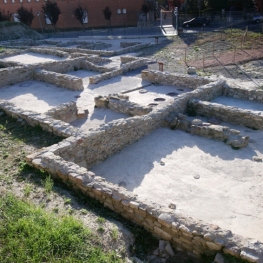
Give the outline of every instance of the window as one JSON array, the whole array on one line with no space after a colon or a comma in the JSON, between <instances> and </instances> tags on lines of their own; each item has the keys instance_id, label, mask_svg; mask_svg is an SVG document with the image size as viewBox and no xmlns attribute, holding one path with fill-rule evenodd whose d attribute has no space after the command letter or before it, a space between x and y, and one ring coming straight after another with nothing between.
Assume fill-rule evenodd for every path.
<instances>
[{"instance_id":1,"label":"window","mask_svg":"<svg viewBox=\"0 0 263 263\"><path fill-rule=\"evenodd\" d=\"M84 14L85 18L83 22L83 24L87 24L88 22L88 14L87 10L84 10Z\"/></svg>"},{"instance_id":2,"label":"window","mask_svg":"<svg viewBox=\"0 0 263 263\"><path fill-rule=\"evenodd\" d=\"M21 4L23 1L24 0L20 0Z\"/></svg>"},{"instance_id":3,"label":"window","mask_svg":"<svg viewBox=\"0 0 263 263\"><path fill-rule=\"evenodd\" d=\"M122 11L123 14L126 14L127 12L125 7Z\"/></svg>"},{"instance_id":4,"label":"window","mask_svg":"<svg viewBox=\"0 0 263 263\"><path fill-rule=\"evenodd\" d=\"M7 0L4 0L4 3L7 3Z\"/></svg>"},{"instance_id":5,"label":"window","mask_svg":"<svg viewBox=\"0 0 263 263\"><path fill-rule=\"evenodd\" d=\"M117 9L117 14L121 14L121 9Z\"/></svg>"},{"instance_id":6,"label":"window","mask_svg":"<svg viewBox=\"0 0 263 263\"><path fill-rule=\"evenodd\" d=\"M15 3L15 0L12 0L12 3Z\"/></svg>"}]
</instances>

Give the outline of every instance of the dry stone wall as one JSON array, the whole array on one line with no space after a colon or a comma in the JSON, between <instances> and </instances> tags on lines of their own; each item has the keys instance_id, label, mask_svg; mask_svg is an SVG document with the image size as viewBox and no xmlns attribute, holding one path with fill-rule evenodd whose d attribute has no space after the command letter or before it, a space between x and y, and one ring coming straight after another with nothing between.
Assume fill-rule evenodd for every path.
<instances>
[{"instance_id":1,"label":"dry stone wall","mask_svg":"<svg viewBox=\"0 0 263 263\"><path fill-rule=\"evenodd\" d=\"M167 85L171 85L189 88L191 89L195 89L199 86L207 84L212 82L213 80L208 79L210 78L205 78L197 76L192 76L181 74L175 73L173 74L168 72L164 72L151 70L143 70L141 73L142 80L146 80L155 83Z\"/></svg>"},{"instance_id":2,"label":"dry stone wall","mask_svg":"<svg viewBox=\"0 0 263 263\"><path fill-rule=\"evenodd\" d=\"M95 98L95 106L98 107L108 108L116 112L119 112L125 114L129 116L140 116L145 115L152 111L152 107L145 107L133 102L130 102L128 96L124 95L113 94L108 96L102 97L104 96L99 96Z\"/></svg>"},{"instance_id":3,"label":"dry stone wall","mask_svg":"<svg viewBox=\"0 0 263 263\"><path fill-rule=\"evenodd\" d=\"M30 80L33 78L33 72L31 68L32 67L24 66L14 66L16 67L1 68L0 71L0 88L8 85L12 85L17 83L25 81Z\"/></svg>"},{"instance_id":4,"label":"dry stone wall","mask_svg":"<svg viewBox=\"0 0 263 263\"><path fill-rule=\"evenodd\" d=\"M107 207L139 225L155 235L157 238L169 241L177 251L188 251L188 255L199 256L204 253L222 252L238 258L246 259L250 262L262 262L263 252L263 244L257 241L246 239L234 234L230 231L221 229L217 225L207 224L201 221L197 221L174 212L173 208L169 208L161 205L153 204L148 201L142 200L132 193L121 187L111 184L113 183L106 182L104 178L98 176L82 167L80 167L72 162L68 162L54 153L54 145L39 153L37 153L27 156L27 163L35 167L46 171L61 179L64 183L72 185L74 189L82 191L86 195L90 196L97 199ZM60 143L60 148L67 148L68 144L72 144L72 138L69 138ZM76 144L81 140L78 136Z\"/></svg>"},{"instance_id":5,"label":"dry stone wall","mask_svg":"<svg viewBox=\"0 0 263 263\"><path fill-rule=\"evenodd\" d=\"M217 140L222 141L228 145L236 149L247 146L249 142L249 136L241 136L240 131L233 129L228 128L230 127L218 125L214 125L208 122L203 122L202 120L198 119L191 120L186 117L186 115L180 114L171 114L171 116L168 116L166 119L168 126L172 129L180 129L189 133L208 138L211 138Z\"/></svg>"},{"instance_id":6,"label":"dry stone wall","mask_svg":"<svg viewBox=\"0 0 263 263\"><path fill-rule=\"evenodd\" d=\"M221 104L213 103L205 101L202 101L198 99L191 99L193 100L189 100L189 106L193 108L196 112L199 115L208 117L206 116L212 116L221 120L224 121L245 126L250 128L257 129L263 129L263 113L261 112L257 112L249 110L244 110L236 107L226 106Z\"/></svg>"},{"instance_id":7,"label":"dry stone wall","mask_svg":"<svg viewBox=\"0 0 263 263\"><path fill-rule=\"evenodd\" d=\"M224 90L223 95L240 99L254 101L259 102L263 102L263 90L261 89L254 89L242 87L238 87L232 83L228 82L225 89Z\"/></svg>"},{"instance_id":8,"label":"dry stone wall","mask_svg":"<svg viewBox=\"0 0 263 263\"><path fill-rule=\"evenodd\" d=\"M62 61L55 61L40 63L31 67L35 68L39 68L50 71L56 72L61 74L76 70L81 69L81 61L84 59L82 58L72 58L74 59L69 59Z\"/></svg>"},{"instance_id":9,"label":"dry stone wall","mask_svg":"<svg viewBox=\"0 0 263 263\"><path fill-rule=\"evenodd\" d=\"M71 75L62 74L55 72L48 71L41 69L36 69L35 71L34 69L33 79L49 83L61 87L71 90L84 90L83 83L82 79Z\"/></svg>"},{"instance_id":10,"label":"dry stone wall","mask_svg":"<svg viewBox=\"0 0 263 263\"><path fill-rule=\"evenodd\" d=\"M134 60L126 63L122 65L120 69L111 70L111 71L98 75L97 75L90 77L90 83L92 84L96 84L104 80L112 78L123 74L124 73L146 65L149 63L149 60L144 58L142 59L138 58Z\"/></svg>"},{"instance_id":11,"label":"dry stone wall","mask_svg":"<svg viewBox=\"0 0 263 263\"><path fill-rule=\"evenodd\" d=\"M84 69L98 72L102 73L109 72L115 69L113 67L111 68L97 65L87 60L83 60L81 63L81 68Z\"/></svg>"},{"instance_id":12,"label":"dry stone wall","mask_svg":"<svg viewBox=\"0 0 263 263\"><path fill-rule=\"evenodd\" d=\"M61 57L68 57L69 55L69 53L68 52L64 52L53 48L52 49L48 49L41 47L43 48L39 48L33 47L35 48L30 48L26 51L37 53L51 55Z\"/></svg>"},{"instance_id":13,"label":"dry stone wall","mask_svg":"<svg viewBox=\"0 0 263 263\"><path fill-rule=\"evenodd\" d=\"M40 114L32 111L28 111L21 109L17 107L13 104L4 100L0 100L0 109L2 110L8 115L14 118L18 119L22 119L26 121L29 125L34 127L39 126L44 130L52 133L58 136L66 138L74 135L75 136L82 133L78 130L78 129L63 121L54 119L54 118L45 114Z\"/></svg>"},{"instance_id":14,"label":"dry stone wall","mask_svg":"<svg viewBox=\"0 0 263 263\"><path fill-rule=\"evenodd\" d=\"M46 111L46 115L50 116L55 119L56 119L69 123L77 119L82 118L86 118L88 114L88 110L78 109L75 101L71 101L71 102L64 103L58 106L53 108L47 112Z\"/></svg>"}]
</instances>

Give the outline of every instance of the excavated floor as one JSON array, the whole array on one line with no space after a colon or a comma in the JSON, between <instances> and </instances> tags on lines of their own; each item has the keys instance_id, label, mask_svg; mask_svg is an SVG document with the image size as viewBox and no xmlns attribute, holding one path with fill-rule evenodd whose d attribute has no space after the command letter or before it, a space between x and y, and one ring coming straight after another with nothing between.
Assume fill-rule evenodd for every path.
<instances>
[{"instance_id":1,"label":"excavated floor","mask_svg":"<svg viewBox=\"0 0 263 263\"><path fill-rule=\"evenodd\" d=\"M66 60L66 58L65 57L61 57L50 55L37 53L29 52L28 53L16 55L4 58L3 59L4 61L8 61L17 62L24 64L35 64L43 62L52 61L59 61Z\"/></svg>"},{"instance_id":2,"label":"excavated floor","mask_svg":"<svg viewBox=\"0 0 263 263\"><path fill-rule=\"evenodd\" d=\"M177 212L187 215L195 219L218 225L223 228L246 237L254 238L263 241L263 232L258 230L262 228L263 216L263 194L262 190L263 184L263 163L253 162L252 157L256 155L263 157L263 144L262 139L263 131L256 131L243 127L221 123L240 130L242 134L250 136L255 142L240 150L234 150L223 142L192 135L179 130L174 131L166 128L160 128L90 170L107 179L106 180L123 186L134 193L140 198L150 200L160 204L175 204Z\"/></svg>"}]
</instances>

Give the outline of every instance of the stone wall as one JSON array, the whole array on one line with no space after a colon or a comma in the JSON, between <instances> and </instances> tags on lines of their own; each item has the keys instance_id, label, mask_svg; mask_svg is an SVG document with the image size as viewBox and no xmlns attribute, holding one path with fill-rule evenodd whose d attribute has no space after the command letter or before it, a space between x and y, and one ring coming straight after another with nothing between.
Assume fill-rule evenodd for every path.
<instances>
[{"instance_id":1,"label":"stone wall","mask_svg":"<svg viewBox=\"0 0 263 263\"><path fill-rule=\"evenodd\" d=\"M33 47L35 48L30 48L26 51L31 52L43 54L51 55L59 57L68 57L69 55L69 53L68 52L64 52L53 48L51 50L51 48L49 49L41 47Z\"/></svg>"},{"instance_id":2,"label":"stone wall","mask_svg":"<svg viewBox=\"0 0 263 263\"><path fill-rule=\"evenodd\" d=\"M188 111L188 101L193 98L197 98L201 100L207 101L211 101L219 96L221 96L224 89L225 82L223 80L219 80L214 82L201 86L196 89L192 91L187 93L183 93L175 97L174 101L169 107L169 112L182 113L184 113Z\"/></svg>"},{"instance_id":3,"label":"stone wall","mask_svg":"<svg viewBox=\"0 0 263 263\"><path fill-rule=\"evenodd\" d=\"M33 73L31 67L25 66L16 66L14 67L0 68L0 88L8 85L12 85L17 83L25 81L30 80L33 78Z\"/></svg>"},{"instance_id":4,"label":"stone wall","mask_svg":"<svg viewBox=\"0 0 263 263\"><path fill-rule=\"evenodd\" d=\"M126 72L136 69L148 64L149 62L149 60L144 58L142 59L138 58L126 63L122 65L120 69L111 70L110 72L102 73L104 74L97 75L90 77L90 82L91 84L95 84L107 79L108 79L121 75Z\"/></svg>"},{"instance_id":5,"label":"stone wall","mask_svg":"<svg viewBox=\"0 0 263 263\"><path fill-rule=\"evenodd\" d=\"M142 79L145 80L155 83L166 85L171 85L190 88L190 89L194 89L198 87L199 86L207 84L213 81L209 79L197 76L191 76L182 74L165 72L150 70L143 70L141 74Z\"/></svg>"},{"instance_id":6,"label":"stone wall","mask_svg":"<svg viewBox=\"0 0 263 263\"><path fill-rule=\"evenodd\" d=\"M87 117L88 113L88 110L86 110L78 109L75 101L71 101L71 102L64 103L58 106L53 108L47 112L46 111L46 115L59 120L69 123L77 119Z\"/></svg>"},{"instance_id":7,"label":"stone wall","mask_svg":"<svg viewBox=\"0 0 263 263\"><path fill-rule=\"evenodd\" d=\"M203 122L202 120L198 119L191 120L184 115L179 113L180 114L170 114L166 119L167 125L172 129L179 129L192 134L221 141L229 145L235 149L239 149L239 148L247 146L249 142L249 136L244 136L240 135L240 131L234 129L230 129L228 126L215 125L208 122Z\"/></svg>"},{"instance_id":8,"label":"stone wall","mask_svg":"<svg viewBox=\"0 0 263 263\"><path fill-rule=\"evenodd\" d=\"M56 49L70 53L75 52L86 54L91 54L103 56L114 56L132 52L149 46L152 44L147 43L146 44L142 44L134 45L129 47L123 48L119 50L112 51L106 50L93 50L89 49L73 48L64 48L60 47Z\"/></svg>"},{"instance_id":9,"label":"stone wall","mask_svg":"<svg viewBox=\"0 0 263 263\"><path fill-rule=\"evenodd\" d=\"M140 116L145 115L152 111L152 107L145 107L130 101L128 96L124 95L113 94L108 96L102 97L104 96L99 96L95 98L95 106L97 107L101 107L108 108L116 112L119 112L125 114L129 116Z\"/></svg>"},{"instance_id":10,"label":"stone wall","mask_svg":"<svg viewBox=\"0 0 263 263\"><path fill-rule=\"evenodd\" d=\"M234 83L230 83L232 82L228 81L223 93L223 95L240 99L254 101L259 102L263 102L263 91L262 89L254 88L255 89L251 88L239 87Z\"/></svg>"},{"instance_id":11,"label":"stone wall","mask_svg":"<svg viewBox=\"0 0 263 263\"><path fill-rule=\"evenodd\" d=\"M84 69L98 72L102 73L109 72L115 69L113 68L111 68L97 65L87 60L83 60L81 63L81 68Z\"/></svg>"},{"instance_id":12,"label":"stone wall","mask_svg":"<svg viewBox=\"0 0 263 263\"><path fill-rule=\"evenodd\" d=\"M49 83L61 87L71 90L84 90L83 83L82 79L75 76L70 75L62 74L55 72L48 71L41 69L36 69L35 71L34 69L33 79Z\"/></svg>"},{"instance_id":13,"label":"stone wall","mask_svg":"<svg viewBox=\"0 0 263 263\"><path fill-rule=\"evenodd\" d=\"M198 99L193 99L189 101L189 106L193 108L196 113L197 114L203 116L209 117L211 116L220 119L220 120L244 126L255 129L263 129L263 113L261 112L257 112L249 110L244 110L236 107L226 106L221 104L213 103L205 101L202 101Z\"/></svg>"},{"instance_id":14,"label":"stone wall","mask_svg":"<svg viewBox=\"0 0 263 263\"><path fill-rule=\"evenodd\" d=\"M28 111L21 109L17 107L13 104L4 100L0 100L0 109L2 110L8 115L14 118L18 119L22 119L26 121L29 125L34 127L39 126L44 130L52 133L58 136L60 136L66 138L74 135L75 136L82 133L78 130L78 129L63 121L59 120L57 120L45 114L40 114L32 111Z\"/></svg>"},{"instance_id":15,"label":"stone wall","mask_svg":"<svg viewBox=\"0 0 263 263\"><path fill-rule=\"evenodd\" d=\"M87 131L84 137L76 139L79 143L68 144L66 148L57 148L54 153L60 156L65 160L73 162L83 167L89 168L101 162L121 150L128 145L133 143L149 133L150 132L162 126L163 122L162 115L158 113L152 114L150 114L143 116L117 120L104 125L95 130Z\"/></svg>"},{"instance_id":16,"label":"stone wall","mask_svg":"<svg viewBox=\"0 0 263 263\"><path fill-rule=\"evenodd\" d=\"M263 244L258 241L246 239L232 233L231 231L222 229L215 225L207 224L202 221L196 221L174 211L174 206L168 207L140 199L132 193L123 188L108 182L103 178L98 176L82 167L82 168L72 162L68 162L54 153L54 147L52 146L39 153L29 155L26 159L28 164L40 169L47 171L55 177L61 179L64 183L69 184L75 189L81 191L86 195L90 196L97 199L107 207L139 225L143 227L159 239L168 240L177 251L187 251L189 255L195 256L199 256L204 253L209 254L220 252L253 262L262 262L263 252ZM69 138L60 143L60 148L67 148L67 145L72 143L72 138ZM81 139L77 137L76 145Z\"/></svg>"},{"instance_id":17,"label":"stone wall","mask_svg":"<svg viewBox=\"0 0 263 263\"><path fill-rule=\"evenodd\" d=\"M31 67L36 68L40 68L49 71L51 71L59 73L66 73L71 71L75 71L81 68L81 61L83 60L83 56L82 58L77 57L79 58L66 59L68 60L60 61L55 61L39 63Z\"/></svg>"}]
</instances>

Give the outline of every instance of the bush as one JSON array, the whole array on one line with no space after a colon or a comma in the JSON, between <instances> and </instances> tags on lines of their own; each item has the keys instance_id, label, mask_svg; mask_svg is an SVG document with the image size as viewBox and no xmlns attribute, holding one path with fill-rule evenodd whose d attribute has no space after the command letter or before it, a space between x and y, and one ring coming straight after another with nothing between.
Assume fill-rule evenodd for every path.
<instances>
[{"instance_id":1,"label":"bush","mask_svg":"<svg viewBox=\"0 0 263 263\"><path fill-rule=\"evenodd\" d=\"M34 18L34 17L33 13L32 8L29 10L26 8L22 6L17 10L18 19L21 20L19 21L30 27Z\"/></svg>"}]
</instances>

